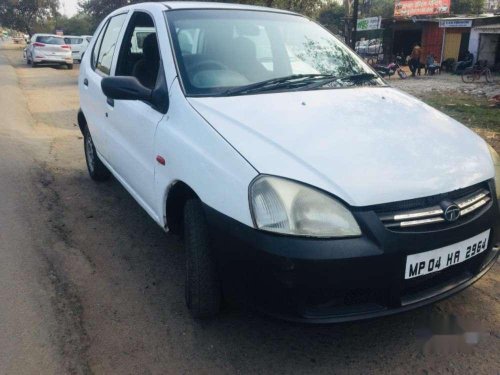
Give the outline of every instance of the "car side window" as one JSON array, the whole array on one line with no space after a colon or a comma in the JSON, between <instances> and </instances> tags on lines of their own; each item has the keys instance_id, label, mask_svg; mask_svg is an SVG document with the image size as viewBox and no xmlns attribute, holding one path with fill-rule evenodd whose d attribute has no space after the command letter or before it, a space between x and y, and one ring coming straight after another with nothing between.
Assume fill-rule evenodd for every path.
<instances>
[{"instance_id":1,"label":"car side window","mask_svg":"<svg viewBox=\"0 0 500 375\"><path fill-rule=\"evenodd\" d=\"M158 76L160 63L160 56L156 31L153 19L149 14L137 10L132 16L126 30L118 59L116 71L116 76L134 76L146 87L153 89L156 84Z\"/></svg>"},{"instance_id":2,"label":"car side window","mask_svg":"<svg viewBox=\"0 0 500 375\"><path fill-rule=\"evenodd\" d=\"M108 20L105 25L102 28L98 36L93 48L91 58L91 63L92 69L94 69L95 70L97 62L97 58L99 53L99 49L101 45L102 39L109 22Z\"/></svg>"},{"instance_id":3,"label":"car side window","mask_svg":"<svg viewBox=\"0 0 500 375\"><path fill-rule=\"evenodd\" d=\"M102 41L99 47L95 68L108 76L110 73L111 66L113 59L114 53L120 32L123 24L127 15L124 13L111 18L103 34ZM96 44L96 46L99 42L99 39Z\"/></svg>"}]
</instances>

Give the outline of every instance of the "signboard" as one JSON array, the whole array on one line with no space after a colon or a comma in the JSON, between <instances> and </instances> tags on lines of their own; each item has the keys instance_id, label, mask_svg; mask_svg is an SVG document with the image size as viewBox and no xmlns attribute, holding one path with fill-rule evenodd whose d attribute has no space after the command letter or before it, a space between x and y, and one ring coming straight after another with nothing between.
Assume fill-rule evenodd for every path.
<instances>
[{"instance_id":1,"label":"signboard","mask_svg":"<svg viewBox=\"0 0 500 375\"><path fill-rule=\"evenodd\" d=\"M380 29L381 23L381 17L370 17L368 18L358 19L357 22L357 31L361 31L374 30Z\"/></svg>"},{"instance_id":2,"label":"signboard","mask_svg":"<svg viewBox=\"0 0 500 375\"><path fill-rule=\"evenodd\" d=\"M447 14L450 12L450 8L451 0L395 0L395 4L394 17L408 17L422 15L426 15Z\"/></svg>"},{"instance_id":3,"label":"signboard","mask_svg":"<svg viewBox=\"0 0 500 375\"><path fill-rule=\"evenodd\" d=\"M472 20L440 20L439 23L439 27L442 28L468 28L472 27Z\"/></svg>"}]
</instances>

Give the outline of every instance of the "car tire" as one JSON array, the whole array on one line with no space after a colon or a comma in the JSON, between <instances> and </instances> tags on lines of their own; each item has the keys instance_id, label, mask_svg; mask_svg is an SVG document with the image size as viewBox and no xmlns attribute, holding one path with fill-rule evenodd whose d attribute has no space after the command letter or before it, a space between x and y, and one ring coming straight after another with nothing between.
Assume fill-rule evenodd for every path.
<instances>
[{"instance_id":1,"label":"car tire","mask_svg":"<svg viewBox=\"0 0 500 375\"><path fill-rule=\"evenodd\" d=\"M74 69L73 68L73 64L67 64L67 68L70 70Z\"/></svg>"},{"instance_id":2,"label":"car tire","mask_svg":"<svg viewBox=\"0 0 500 375\"><path fill-rule=\"evenodd\" d=\"M202 206L201 201L197 199L189 199L184 206L184 239L186 255L186 271L185 294L186 304L192 316L198 319L209 318L217 315L220 310L222 295L221 288L221 284L217 274L216 265L213 252L210 245L208 229Z\"/></svg>"},{"instance_id":3,"label":"car tire","mask_svg":"<svg viewBox=\"0 0 500 375\"><path fill-rule=\"evenodd\" d=\"M33 68L36 68L38 65L39 64L33 61L31 61L31 64Z\"/></svg>"},{"instance_id":4,"label":"car tire","mask_svg":"<svg viewBox=\"0 0 500 375\"><path fill-rule=\"evenodd\" d=\"M108 169L102 162L97 154L96 149L94 144L88 127L85 127L84 132L84 145L85 157L88 171L91 178L95 181L105 181L109 179L111 175L110 171Z\"/></svg>"}]
</instances>

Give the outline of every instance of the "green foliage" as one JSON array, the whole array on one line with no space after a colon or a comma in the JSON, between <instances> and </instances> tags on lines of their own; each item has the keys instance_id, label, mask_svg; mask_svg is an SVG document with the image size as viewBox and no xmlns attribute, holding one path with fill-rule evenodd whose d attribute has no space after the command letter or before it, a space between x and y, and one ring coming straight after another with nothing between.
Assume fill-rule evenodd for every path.
<instances>
[{"instance_id":1,"label":"green foliage","mask_svg":"<svg viewBox=\"0 0 500 375\"><path fill-rule=\"evenodd\" d=\"M88 14L80 13L70 18L64 16L62 17L58 17L55 21L55 29L63 31L65 35L93 35L94 29L91 18Z\"/></svg>"},{"instance_id":2,"label":"green foliage","mask_svg":"<svg viewBox=\"0 0 500 375\"><path fill-rule=\"evenodd\" d=\"M485 0L451 0L451 12L454 14L481 14L484 9L486 4Z\"/></svg>"},{"instance_id":3,"label":"green foliage","mask_svg":"<svg viewBox=\"0 0 500 375\"><path fill-rule=\"evenodd\" d=\"M343 27L345 15L346 11L344 6L336 2L332 2L322 6L319 10L318 19L317 17L318 22L327 28L331 31L336 34L341 34L343 31Z\"/></svg>"},{"instance_id":4,"label":"green foliage","mask_svg":"<svg viewBox=\"0 0 500 375\"><path fill-rule=\"evenodd\" d=\"M50 23L50 20L58 14L59 0L0 0L0 22L3 26L31 34L36 30L43 29Z\"/></svg>"},{"instance_id":5,"label":"green foliage","mask_svg":"<svg viewBox=\"0 0 500 375\"><path fill-rule=\"evenodd\" d=\"M265 6L289 10L304 14L310 17L316 17L321 7L322 1L314 0L218 0L219 2L236 3ZM126 5L142 2L146 0L109 0L105 1L99 0L81 0L79 4L85 14L89 15L91 18L93 27L97 27L101 20L114 10Z\"/></svg>"},{"instance_id":6,"label":"green foliage","mask_svg":"<svg viewBox=\"0 0 500 375\"><path fill-rule=\"evenodd\" d=\"M383 18L389 18L393 16L395 3L394 0L372 0L364 3L362 7L361 6L362 12L362 17L371 17L380 16Z\"/></svg>"}]
</instances>

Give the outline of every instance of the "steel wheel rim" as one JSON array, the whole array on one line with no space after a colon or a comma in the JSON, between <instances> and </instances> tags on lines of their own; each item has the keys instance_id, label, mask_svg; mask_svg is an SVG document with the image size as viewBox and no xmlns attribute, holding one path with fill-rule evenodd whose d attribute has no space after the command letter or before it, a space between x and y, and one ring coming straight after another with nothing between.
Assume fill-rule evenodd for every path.
<instances>
[{"instance_id":1,"label":"steel wheel rim","mask_svg":"<svg viewBox=\"0 0 500 375\"><path fill-rule=\"evenodd\" d=\"M93 150L93 144L90 135L87 135L85 142L85 152L87 160L87 164L89 168L89 169L92 173L94 170L94 160L95 156Z\"/></svg>"}]
</instances>

